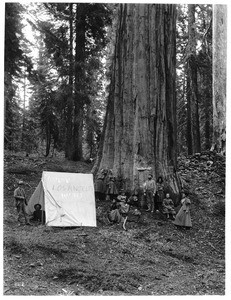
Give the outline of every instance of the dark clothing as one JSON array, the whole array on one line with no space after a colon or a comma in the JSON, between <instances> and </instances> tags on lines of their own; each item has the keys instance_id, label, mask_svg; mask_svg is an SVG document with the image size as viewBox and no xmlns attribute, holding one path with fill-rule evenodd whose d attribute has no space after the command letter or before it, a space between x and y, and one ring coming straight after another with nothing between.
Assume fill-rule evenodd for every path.
<instances>
[{"instance_id":1,"label":"dark clothing","mask_svg":"<svg viewBox=\"0 0 231 300\"><path fill-rule=\"evenodd\" d=\"M95 181L95 198L99 200L105 200L105 198L106 194L105 196L106 191L104 179L105 179L105 176L102 172L101 175L100 173Z\"/></svg>"},{"instance_id":2,"label":"dark clothing","mask_svg":"<svg viewBox=\"0 0 231 300\"><path fill-rule=\"evenodd\" d=\"M110 212L108 213L108 217L111 222L115 223L119 223L124 221L128 214L130 206L127 203L123 202L113 202L110 208Z\"/></svg>"},{"instance_id":3,"label":"dark clothing","mask_svg":"<svg viewBox=\"0 0 231 300\"><path fill-rule=\"evenodd\" d=\"M128 221L132 222L132 221L136 222L140 219L141 213L139 209L140 209L140 204L137 196L130 196L128 200L128 203L130 206L128 217Z\"/></svg>"},{"instance_id":4,"label":"dark clothing","mask_svg":"<svg viewBox=\"0 0 231 300\"><path fill-rule=\"evenodd\" d=\"M138 197L136 197L130 196L128 200L128 204L134 207L139 208L140 208L140 203L138 199Z\"/></svg>"},{"instance_id":5,"label":"dark clothing","mask_svg":"<svg viewBox=\"0 0 231 300\"><path fill-rule=\"evenodd\" d=\"M162 204L165 197L164 190L164 184L162 183L157 182L157 190L155 196L155 209L157 210L161 210L162 208Z\"/></svg>"},{"instance_id":6,"label":"dark clothing","mask_svg":"<svg viewBox=\"0 0 231 300\"><path fill-rule=\"evenodd\" d=\"M168 198L165 198L163 201L163 213L167 214L171 214L175 215L176 213L174 209L174 201L173 203L172 199Z\"/></svg>"},{"instance_id":7,"label":"dark clothing","mask_svg":"<svg viewBox=\"0 0 231 300\"><path fill-rule=\"evenodd\" d=\"M113 201L112 206L111 204L110 211L111 211L118 208L118 205L116 201Z\"/></svg>"},{"instance_id":8,"label":"dark clothing","mask_svg":"<svg viewBox=\"0 0 231 300\"><path fill-rule=\"evenodd\" d=\"M95 190L96 192L105 193L104 184L104 178L100 177L101 178L97 178L95 182Z\"/></svg>"},{"instance_id":9,"label":"dark clothing","mask_svg":"<svg viewBox=\"0 0 231 300\"><path fill-rule=\"evenodd\" d=\"M118 192L115 181L112 179L110 179L107 185L107 190L106 194L109 195L111 201L112 200L114 199L112 198L116 198L118 194Z\"/></svg>"},{"instance_id":10,"label":"dark clothing","mask_svg":"<svg viewBox=\"0 0 231 300\"><path fill-rule=\"evenodd\" d=\"M35 221L37 221L43 223L41 224L45 224L45 211L41 210L35 210L33 213L33 218L30 220Z\"/></svg>"}]
</instances>

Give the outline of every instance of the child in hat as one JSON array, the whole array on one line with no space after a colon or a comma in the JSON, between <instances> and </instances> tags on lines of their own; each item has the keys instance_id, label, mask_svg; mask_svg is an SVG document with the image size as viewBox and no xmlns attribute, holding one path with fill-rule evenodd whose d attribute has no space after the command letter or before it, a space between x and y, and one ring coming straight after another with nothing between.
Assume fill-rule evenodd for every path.
<instances>
[{"instance_id":1,"label":"child in hat","mask_svg":"<svg viewBox=\"0 0 231 300\"><path fill-rule=\"evenodd\" d=\"M176 213L174 207L174 203L172 199L170 198L170 194L168 193L167 192L166 197L163 201L162 207L163 205L163 213L166 214L167 218L169 218L169 215L172 215L173 219L175 219L175 215Z\"/></svg>"},{"instance_id":2,"label":"child in hat","mask_svg":"<svg viewBox=\"0 0 231 300\"><path fill-rule=\"evenodd\" d=\"M33 216L31 220L34 221L36 221L40 223L45 224L45 211L40 208L42 208L41 204L38 203L34 205L35 212L34 210L33 215Z\"/></svg>"}]
</instances>

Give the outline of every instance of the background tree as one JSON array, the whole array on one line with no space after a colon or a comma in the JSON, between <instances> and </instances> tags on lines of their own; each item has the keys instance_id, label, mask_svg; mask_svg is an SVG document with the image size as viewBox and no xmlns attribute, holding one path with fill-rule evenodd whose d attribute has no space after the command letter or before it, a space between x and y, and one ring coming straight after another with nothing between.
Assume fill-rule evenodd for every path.
<instances>
[{"instance_id":1,"label":"background tree","mask_svg":"<svg viewBox=\"0 0 231 300\"><path fill-rule=\"evenodd\" d=\"M212 72L212 5L178 5L177 32L177 117L178 139L178 153L191 154L204 150L208 150L211 146L212 126Z\"/></svg>"},{"instance_id":2,"label":"background tree","mask_svg":"<svg viewBox=\"0 0 231 300\"><path fill-rule=\"evenodd\" d=\"M214 19L213 36L213 93L213 145L212 149L224 154L226 149L226 73L227 51L227 5L214 5L214 11L213 15Z\"/></svg>"},{"instance_id":3,"label":"background tree","mask_svg":"<svg viewBox=\"0 0 231 300\"><path fill-rule=\"evenodd\" d=\"M35 75L36 75L34 83L33 101L35 102L34 108L37 113L38 122L41 133L40 138L45 141L45 156L49 156L52 140L54 149L57 146L59 134L58 123L59 113L56 106L55 100L55 94L57 78L57 74L54 74L54 70L52 73L52 61L48 54L41 38L39 38L39 43L40 47L39 49L38 66Z\"/></svg>"},{"instance_id":4,"label":"background tree","mask_svg":"<svg viewBox=\"0 0 231 300\"><path fill-rule=\"evenodd\" d=\"M23 37L22 32L22 26L21 21L20 14L22 10L22 6L17 3L5 3L5 50L4 79L4 93L5 103L4 108L5 126L4 137L5 147L11 150L16 149L16 144L20 143L19 137L21 136L20 132L21 124L21 112L20 112L17 100L17 80L19 80L21 75L21 65L23 64L24 58L23 52L20 45L20 40Z\"/></svg>"},{"instance_id":5,"label":"background tree","mask_svg":"<svg viewBox=\"0 0 231 300\"><path fill-rule=\"evenodd\" d=\"M195 8L195 4L188 4L188 18L189 22L188 27L188 34L189 38L188 39L187 56L186 61L187 59L187 134L188 154L192 154L197 152L197 153L201 151L200 134L199 111L199 96L198 92L197 69L196 50L196 46L197 40L196 42Z\"/></svg>"},{"instance_id":6,"label":"background tree","mask_svg":"<svg viewBox=\"0 0 231 300\"><path fill-rule=\"evenodd\" d=\"M198 15L198 31L200 38L201 45L197 55L198 85L198 92L200 96L200 104L199 108L200 118L200 126L201 146L202 150L210 150L212 143L213 124L212 119L213 119L212 94L212 5L199 5L196 10Z\"/></svg>"},{"instance_id":7,"label":"background tree","mask_svg":"<svg viewBox=\"0 0 231 300\"><path fill-rule=\"evenodd\" d=\"M21 56L15 59L15 72L10 82L6 71L5 82L6 86L5 93L7 99L5 107L7 111L5 138L12 137L7 146L14 145L14 150L26 150L26 145L29 150L43 149L44 140L48 148L42 152L48 155L51 144L60 151L65 151L65 156L69 159L80 159L88 157L96 152L102 126L102 122L105 110L105 82L106 74L103 52L108 42L108 31L112 20L111 13L115 5L101 4L47 3L33 3L19 5L20 11L13 6L14 16L11 20L6 12L6 23L13 33L12 39L6 39L6 69L10 70L13 60L8 59L14 55L10 53L17 45L11 46L10 41L18 42L18 48ZM25 24L30 24L34 34L34 41L22 39L19 32ZM81 18L85 21L82 48L78 49L79 43L77 39ZM52 121L54 125L43 122L45 118L44 107L49 103L49 113L47 120ZM36 54L30 60L27 56L27 46ZM76 115L77 113L82 115L81 126L77 126L76 120L80 119ZM29 123L35 135L32 143ZM48 125L52 128L52 134L45 130ZM79 140L74 142L74 138L79 130ZM17 22L17 26L11 26L10 22ZM30 84L33 88L33 94L28 88ZM45 132L52 137L47 139ZM79 59L81 51L85 54ZM81 68L82 75L76 71ZM37 57L40 50L40 60ZM80 156L75 155L79 150ZM40 46L44 41L44 46ZM80 14L82 9L82 18Z\"/></svg>"},{"instance_id":8,"label":"background tree","mask_svg":"<svg viewBox=\"0 0 231 300\"><path fill-rule=\"evenodd\" d=\"M65 152L67 158L73 160L81 160L83 156L82 152L84 141L85 132L83 132L85 119L89 117L85 113L90 111L86 106L91 106L92 100L92 90L98 86L94 82L96 77L93 73L102 70L101 53L107 43L107 34L106 27L110 25L111 21L111 11L109 5L99 4L75 4L71 5L63 4L45 4L51 14L52 13L56 20L63 20L58 27L57 22L52 25L49 23L43 24L46 35L46 43L49 53L53 55L59 73L62 77L62 91L60 88L60 100L63 92L65 103L63 106L66 116L67 124ZM96 80L99 80L99 75ZM67 79L69 75L69 82Z\"/></svg>"},{"instance_id":9,"label":"background tree","mask_svg":"<svg viewBox=\"0 0 231 300\"><path fill-rule=\"evenodd\" d=\"M153 4L147 5L121 4L119 8L119 18L115 48L115 54L112 69L111 85L109 95L106 119L106 126L103 147L102 157L98 168L107 168L112 169L115 175L122 178L126 189L132 189L138 179L139 169L151 167L154 178L161 175L167 180L169 186L173 193L177 194L179 190L176 173L176 116L175 77L175 67L176 7L172 5L161 5Z\"/></svg>"}]
</instances>

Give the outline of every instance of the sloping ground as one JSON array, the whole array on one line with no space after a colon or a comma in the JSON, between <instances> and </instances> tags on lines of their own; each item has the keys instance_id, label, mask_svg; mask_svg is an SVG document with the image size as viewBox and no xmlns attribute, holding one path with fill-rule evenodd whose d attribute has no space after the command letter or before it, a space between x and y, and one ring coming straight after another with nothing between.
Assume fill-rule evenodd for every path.
<instances>
[{"instance_id":1,"label":"sloping ground","mask_svg":"<svg viewBox=\"0 0 231 300\"><path fill-rule=\"evenodd\" d=\"M12 196L16 180L23 179L29 184L26 188L27 194L31 194L39 181L43 170L78 172L90 172L91 165L84 163L73 163L55 159L22 158L9 156L5 158L5 170L4 185L5 189L4 210L4 295L11 295L182 295L225 295L225 230L224 207L224 170L210 157L202 159L197 157L187 158L180 158L180 172L191 193L192 207L191 211L193 226L191 230L178 230L171 221L167 221L159 214L152 215L143 211L140 223L128 222L128 231L122 230L121 225L109 225L105 216L110 203L106 202L97 203L97 228L53 228L42 226L17 226L16 216Z\"/></svg>"}]
</instances>

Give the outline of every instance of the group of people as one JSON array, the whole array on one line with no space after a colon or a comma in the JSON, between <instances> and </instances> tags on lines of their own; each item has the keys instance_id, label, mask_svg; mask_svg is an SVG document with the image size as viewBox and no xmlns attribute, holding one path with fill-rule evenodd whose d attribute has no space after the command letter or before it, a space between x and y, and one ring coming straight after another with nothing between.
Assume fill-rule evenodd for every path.
<instances>
[{"instance_id":1,"label":"group of people","mask_svg":"<svg viewBox=\"0 0 231 300\"><path fill-rule=\"evenodd\" d=\"M148 180L144 184L144 195L146 195L147 204L148 208L147 211L154 212L154 208L157 212L161 209L168 219L172 216L173 224L180 227L191 228L192 226L190 211L191 202L188 196L188 193L182 192L181 207L177 214L174 207L175 206L173 201L170 197L170 194L164 192L165 188L162 176L158 177L156 184L153 179L152 174L148 174Z\"/></svg>"},{"instance_id":2,"label":"group of people","mask_svg":"<svg viewBox=\"0 0 231 300\"><path fill-rule=\"evenodd\" d=\"M95 182L95 195L97 200L107 200L112 202L108 214L108 220L113 223L123 223L123 228L126 229L126 222L129 214L139 219L141 215L141 209L143 208L140 202L138 190L134 190L129 197L122 188L119 193L116 184L116 178L113 176L112 171L106 172L103 169ZM146 200L147 212L161 212L165 215L167 219L172 218L173 222L176 226L182 226L188 228L192 227L190 212L190 206L191 202L186 193L182 193L181 206L180 210L176 213L173 200L171 198L169 192L165 193L166 188L162 177L159 176L156 183L151 173L148 177L143 186L143 196ZM45 213L42 209L42 205L38 203L34 205L34 210L32 218L28 216L26 207L27 203L25 192L23 187L24 183L23 181L19 181L18 186L14 191L15 205L18 215L18 220L21 225L24 217L26 225L32 225L30 221L45 224Z\"/></svg>"},{"instance_id":3,"label":"group of people","mask_svg":"<svg viewBox=\"0 0 231 300\"><path fill-rule=\"evenodd\" d=\"M143 191L142 196L145 200L147 208L146 211L152 213L157 212L157 213L161 212L165 215L167 219L173 219L173 224L188 228L192 227L190 212L190 206L191 202L186 193L182 193L181 206L180 210L176 213L174 202L171 198L169 192L165 193L166 187L161 176L158 177L157 181L154 180L152 174L148 174L148 178L143 185ZM111 200L112 203L108 215L109 221L115 223L123 223L124 230L128 215L128 214L140 217L142 205L138 196L138 192L134 191L131 196L126 195L125 191L123 190L118 191L115 178L110 170L110 176L106 176L109 174L103 169L95 182L95 187L96 199L101 200Z\"/></svg>"},{"instance_id":4,"label":"group of people","mask_svg":"<svg viewBox=\"0 0 231 300\"><path fill-rule=\"evenodd\" d=\"M117 186L115 180L116 182L116 179L111 170L102 169L97 177L95 181L95 196L96 200L112 200L119 194Z\"/></svg>"},{"instance_id":5,"label":"group of people","mask_svg":"<svg viewBox=\"0 0 231 300\"><path fill-rule=\"evenodd\" d=\"M140 206L140 204L137 196L134 192L130 197L127 197L124 190L121 190L120 194L115 198L113 198L111 206L107 216L109 221L109 222L114 223L120 224L121 222L123 225L123 229L127 230L126 229L126 224L128 217L128 215L135 217L137 222L141 215Z\"/></svg>"}]
</instances>

